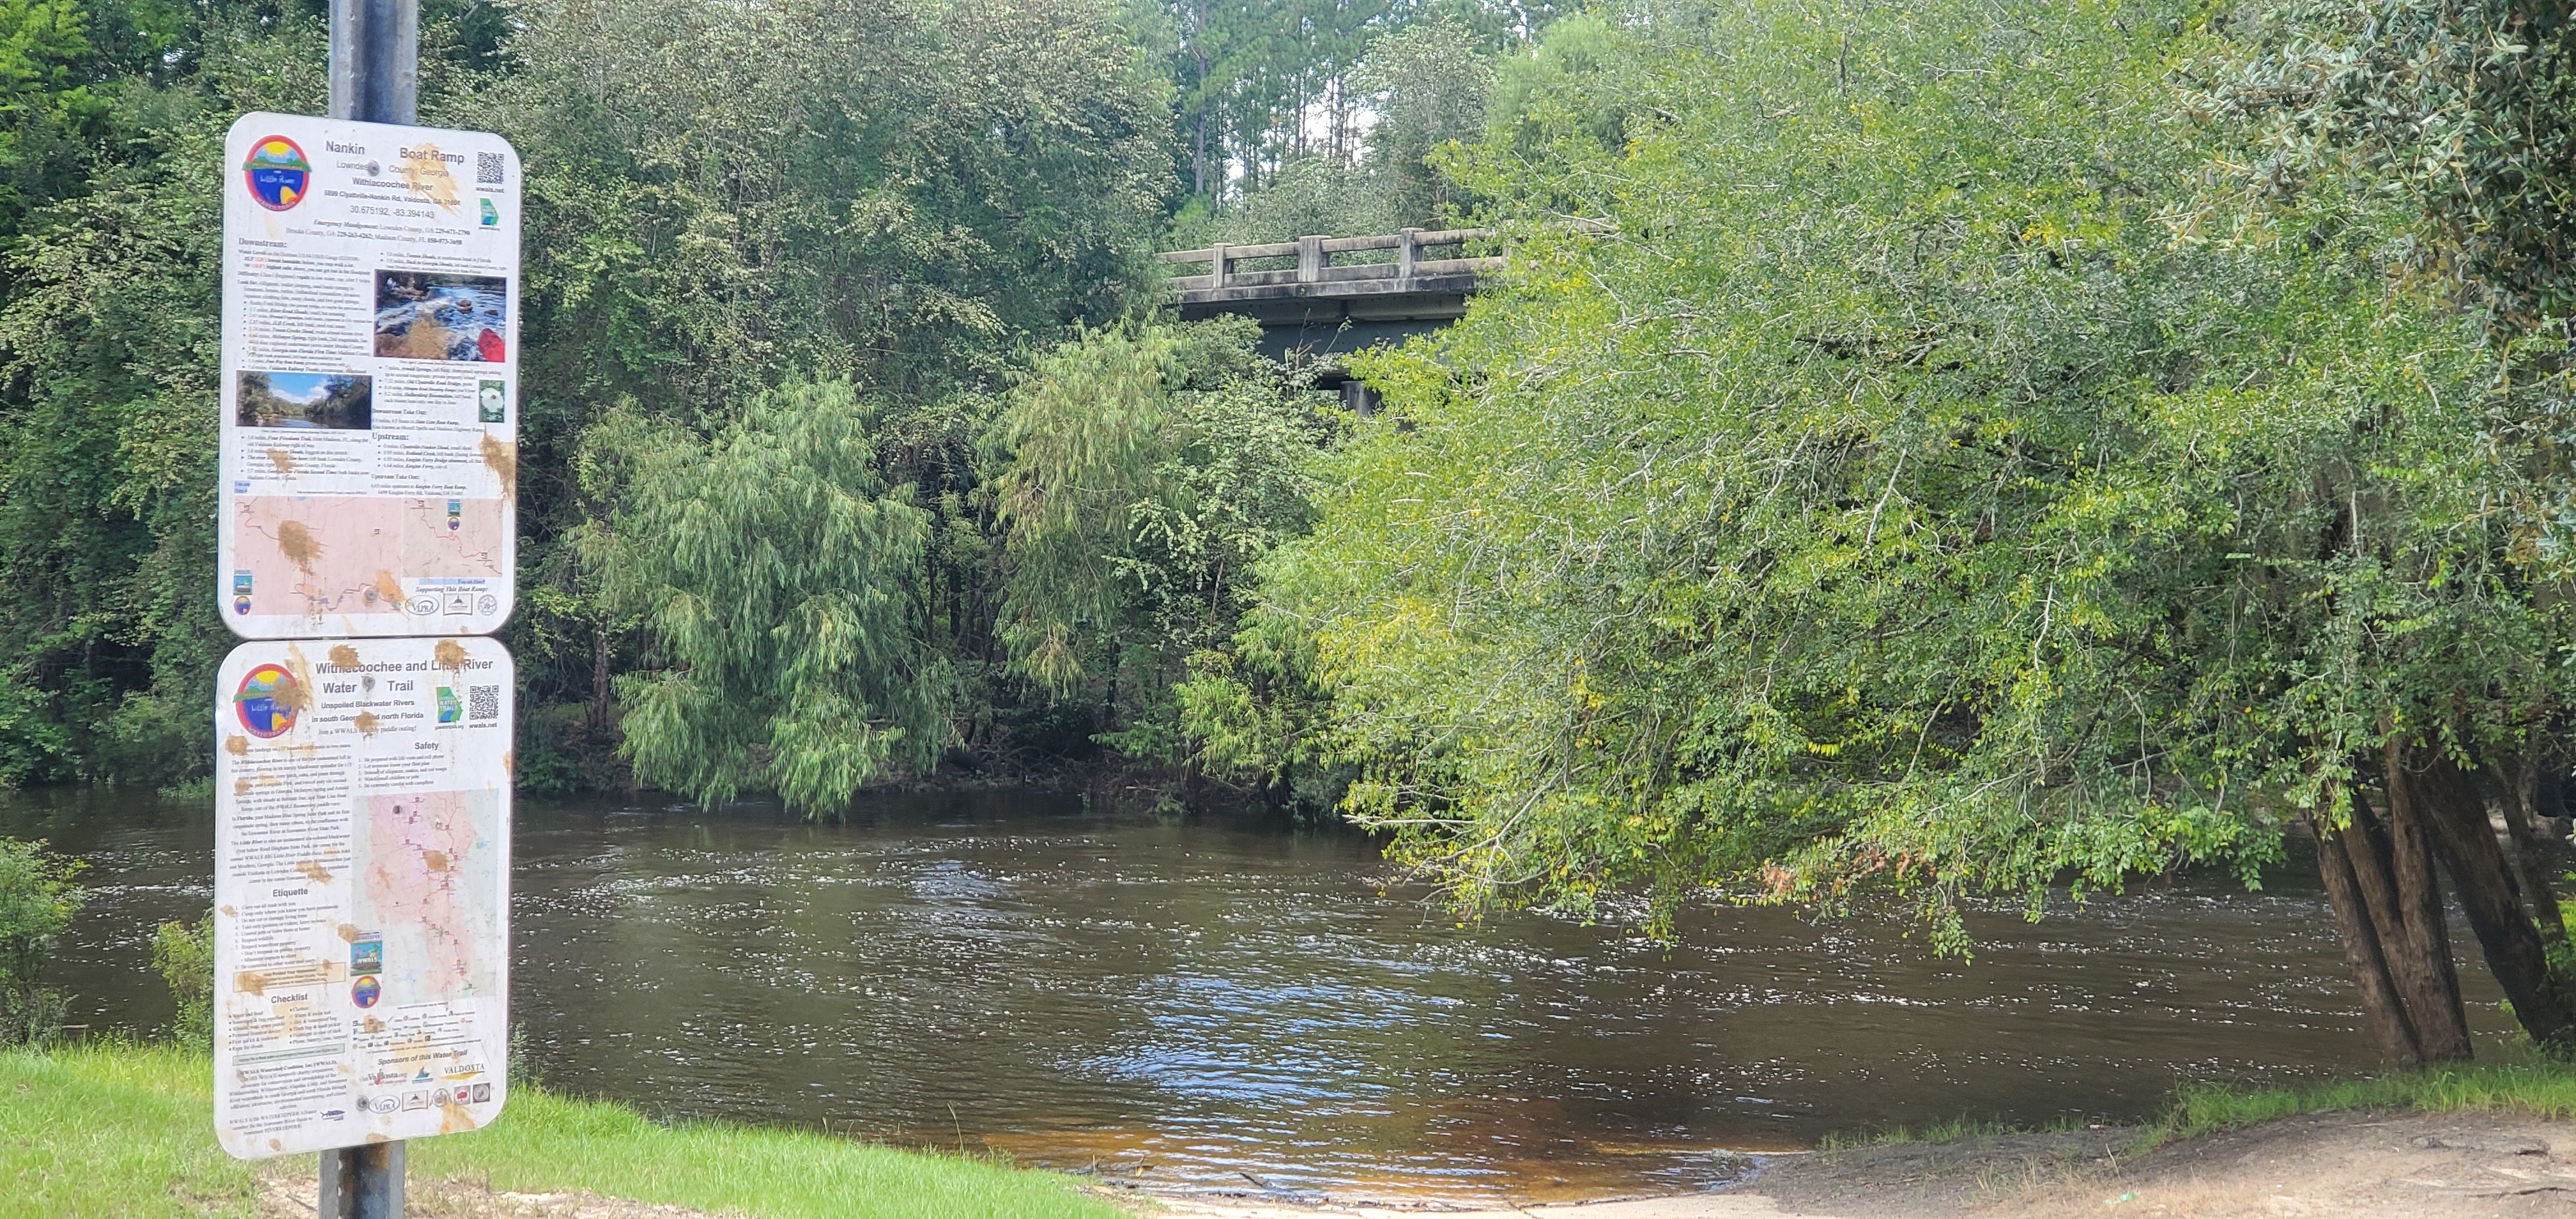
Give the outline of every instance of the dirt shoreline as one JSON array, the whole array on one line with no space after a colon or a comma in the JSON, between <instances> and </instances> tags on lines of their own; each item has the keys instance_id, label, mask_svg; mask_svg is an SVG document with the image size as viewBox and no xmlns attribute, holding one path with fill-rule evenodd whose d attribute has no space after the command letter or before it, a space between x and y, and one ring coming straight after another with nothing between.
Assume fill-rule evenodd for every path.
<instances>
[{"instance_id":1,"label":"dirt shoreline","mask_svg":"<svg viewBox=\"0 0 2576 1219\"><path fill-rule=\"evenodd\" d=\"M1139 1215L1171 1219L1670 1219L2055 1219L2062 1216L2234 1218L2246 1216L2387 1219L2483 1219L2543 1215L2576 1216L2576 1123L2505 1111L2448 1114L2334 1113L2284 1119L2233 1132L2174 1143L2131 1157L2137 1131L2120 1128L2061 1133L1984 1136L1940 1143L1900 1144L1761 1156L1756 1174L1727 1191L1674 1197L1468 1209L1359 1199L1308 1203L1244 1194L1153 1195L1095 1189ZM413 1183L411 1213L426 1219L724 1219L698 1211L580 1193L512 1193L461 1180ZM273 1180L259 1210L271 1219L313 1215L311 1179Z\"/></svg>"},{"instance_id":2,"label":"dirt shoreline","mask_svg":"<svg viewBox=\"0 0 2576 1219\"><path fill-rule=\"evenodd\" d=\"M2482 1110L2441 1115L2352 1113L2309 1115L2172 1144L2130 1158L2137 1132L2125 1129L1980 1137L1935 1144L1899 1144L1766 1157L1755 1176L1724 1192L1665 1198L1447 1211L1362 1200L1308 1205L1249 1196L1160 1197L1139 1212L1174 1219L1417 1219L1432 1212L1462 1219L1779 1219L1791 1216L1850 1219L1981 1217L2043 1219L2060 1216L2363 1216L2414 1219L2463 1219L2576 1214L2576 1123Z\"/></svg>"}]
</instances>

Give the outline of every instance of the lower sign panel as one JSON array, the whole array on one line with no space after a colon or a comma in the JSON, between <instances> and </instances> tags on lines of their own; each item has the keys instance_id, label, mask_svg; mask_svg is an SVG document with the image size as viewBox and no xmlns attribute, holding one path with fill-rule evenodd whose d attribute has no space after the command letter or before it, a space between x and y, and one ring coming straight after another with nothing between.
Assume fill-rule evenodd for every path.
<instances>
[{"instance_id":1,"label":"lower sign panel","mask_svg":"<svg viewBox=\"0 0 2576 1219\"><path fill-rule=\"evenodd\" d=\"M484 637L244 643L225 660L217 689L216 981L215 1122L221 1144L236 1157L257 1158L477 1129L497 1115L506 1100L510 798L514 667L505 647Z\"/></svg>"}]
</instances>

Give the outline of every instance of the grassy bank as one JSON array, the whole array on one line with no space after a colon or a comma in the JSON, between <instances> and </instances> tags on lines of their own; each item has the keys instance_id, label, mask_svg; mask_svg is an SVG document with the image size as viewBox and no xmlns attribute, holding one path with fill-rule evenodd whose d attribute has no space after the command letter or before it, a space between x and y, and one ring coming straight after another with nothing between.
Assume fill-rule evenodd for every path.
<instances>
[{"instance_id":1,"label":"grassy bank","mask_svg":"<svg viewBox=\"0 0 2576 1219\"><path fill-rule=\"evenodd\" d=\"M2162 1113L2138 1127L2138 1139L2127 1149L2132 1155L2169 1142L2245 1127L2269 1120L2306 1114L2363 1110L2436 1113L2486 1109L2507 1109L2556 1118L2576 1117L2576 1065L2526 1060L2487 1064L2471 1064L2291 1086L2203 1084L2186 1086L2173 1096ZM2085 1124L2076 1118L2034 1126L1963 1118L1917 1126L1896 1126L1830 1133L1818 1142L1820 1150L1902 1143L1936 1143L2019 1134L2066 1132Z\"/></svg>"},{"instance_id":2,"label":"grassy bank","mask_svg":"<svg viewBox=\"0 0 2576 1219\"><path fill-rule=\"evenodd\" d=\"M2576 1116L2576 1066L2533 1060L2452 1066L2301 1086L2267 1087L2212 1085L2186 1087L2177 1094L2162 1117L2148 1128L2148 1145L2247 1126L2270 1119L2309 1113L2355 1110L2442 1112L2483 1109L2509 1109L2557 1118Z\"/></svg>"},{"instance_id":3,"label":"grassy bank","mask_svg":"<svg viewBox=\"0 0 2576 1219\"><path fill-rule=\"evenodd\" d=\"M915 1154L813 1133L704 1124L659 1125L625 1108L521 1089L500 1119L483 1131L414 1142L408 1156L415 1182L465 1178L501 1190L534 1192L572 1190L767 1219L878 1217L886 1219L1119 1219L1125 1212L1079 1192L1064 1178L969 1159ZM89 1046L44 1053L0 1052L0 1218L254 1216L263 1174L312 1174L311 1155L255 1164L234 1161L220 1150L211 1133L211 1067L206 1056L161 1047Z\"/></svg>"}]
</instances>

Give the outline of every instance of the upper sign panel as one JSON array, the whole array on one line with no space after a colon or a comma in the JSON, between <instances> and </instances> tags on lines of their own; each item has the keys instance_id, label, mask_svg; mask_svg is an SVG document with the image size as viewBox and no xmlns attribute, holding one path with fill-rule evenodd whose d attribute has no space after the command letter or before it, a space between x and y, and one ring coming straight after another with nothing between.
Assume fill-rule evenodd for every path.
<instances>
[{"instance_id":1,"label":"upper sign panel","mask_svg":"<svg viewBox=\"0 0 2576 1219\"><path fill-rule=\"evenodd\" d=\"M218 597L221 615L239 636L259 639L490 633L508 619L514 601L521 173L515 150L497 134L254 113L234 123L227 142L224 236Z\"/></svg>"}]
</instances>

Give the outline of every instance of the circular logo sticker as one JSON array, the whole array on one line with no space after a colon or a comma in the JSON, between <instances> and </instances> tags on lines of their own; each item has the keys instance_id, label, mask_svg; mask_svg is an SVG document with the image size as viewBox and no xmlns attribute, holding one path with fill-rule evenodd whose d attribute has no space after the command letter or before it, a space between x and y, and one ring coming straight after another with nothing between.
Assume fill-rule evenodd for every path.
<instances>
[{"instance_id":1,"label":"circular logo sticker","mask_svg":"<svg viewBox=\"0 0 2576 1219\"><path fill-rule=\"evenodd\" d=\"M311 168L300 147L288 137L272 135L256 141L243 167L245 178L253 196L263 207L275 211L288 211L302 201L309 183Z\"/></svg>"},{"instance_id":2,"label":"circular logo sticker","mask_svg":"<svg viewBox=\"0 0 2576 1219\"><path fill-rule=\"evenodd\" d=\"M381 997L381 989L377 978L370 976L362 976L352 985L351 992L352 1001L358 1008L365 1009L374 1007Z\"/></svg>"},{"instance_id":3,"label":"circular logo sticker","mask_svg":"<svg viewBox=\"0 0 2576 1219\"><path fill-rule=\"evenodd\" d=\"M246 731L262 739L273 738L292 730L304 694L293 675L277 664L266 663L258 666L245 676L237 690L234 700L238 718Z\"/></svg>"}]
</instances>

